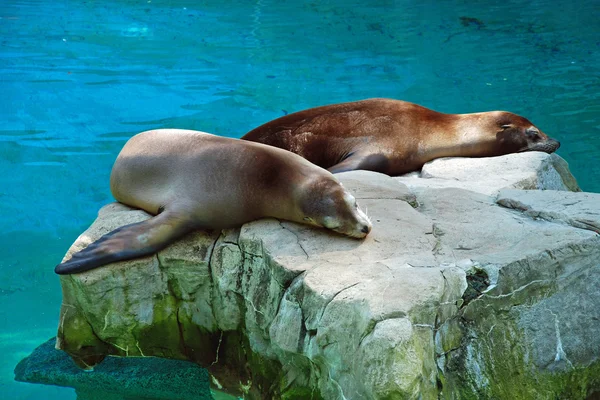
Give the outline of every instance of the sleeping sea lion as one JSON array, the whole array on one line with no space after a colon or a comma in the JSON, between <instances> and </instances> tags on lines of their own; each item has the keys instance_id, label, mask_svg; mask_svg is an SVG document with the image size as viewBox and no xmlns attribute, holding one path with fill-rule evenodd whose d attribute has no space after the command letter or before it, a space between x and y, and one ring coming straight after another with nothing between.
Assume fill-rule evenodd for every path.
<instances>
[{"instance_id":1,"label":"sleeping sea lion","mask_svg":"<svg viewBox=\"0 0 600 400\"><path fill-rule=\"evenodd\" d=\"M366 215L359 209L355 199L331 173L290 152L262 144L222 137L190 130L162 129L139 133L127 142L116 160L112 170L110 182L112 194L121 203L144 210L155 216L145 221L124 226L105 235L55 268L57 274L78 273L116 261L131 259L157 252L190 231L198 229L221 229L239 226L244 223L265 217L271 217L323 227L354 238L363 238L371 231L371 223Z\"/></svg>"},{"instance_id":2,"label":"sleeping sea lion","mask_svg":"<svg viewBox=\"0 0 600 400\"><path fill-rule=\"evenodd\" d=\"M360 101L323 106L293 113L271 121L248 132L242 139L266 144L291 151L334 173L360 169L379 172L395 176L420 169L426 162L443 157L487 157L527 151L542 151L550 153L558 149L560 142L550 138L525 118L509 112L496 111L466 114L443 114L406 101L376 98Z\"/></svg>"}]
</instances>

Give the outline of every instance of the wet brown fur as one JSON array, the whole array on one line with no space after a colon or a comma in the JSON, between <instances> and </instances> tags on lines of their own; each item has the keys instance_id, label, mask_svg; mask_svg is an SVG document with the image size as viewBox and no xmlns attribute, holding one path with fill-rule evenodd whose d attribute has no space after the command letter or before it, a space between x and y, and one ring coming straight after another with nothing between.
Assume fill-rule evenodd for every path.
<instances>
[{"instance_id":1,"label":"wet brown fur","mask_svg":"<svg viewBox=\"0 0 600 400\"><path fill-rule=\"evenodd\" d=\"M377 171L393 176L420 169L427 162L435 158L455 156L470 157L487 157L525 151L538 151L554 152L560 144L546 135L525 118L509 112L497 111L468 114L447 114L434 111L416 104L398 100L377 98L353 102L336 104L308 109L281 117L256 128L246 134L242 139L266 144L291 151L322 167L334 172L362 169Z\"/></svg>"}]
</instances>

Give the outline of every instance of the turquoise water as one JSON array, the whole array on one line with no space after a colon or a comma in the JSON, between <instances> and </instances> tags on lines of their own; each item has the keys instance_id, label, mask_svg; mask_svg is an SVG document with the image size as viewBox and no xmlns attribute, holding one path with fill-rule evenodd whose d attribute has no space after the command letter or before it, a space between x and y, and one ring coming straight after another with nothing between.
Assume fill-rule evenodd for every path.
<instances>
[{"instance_id":1,"label":"turquoise water","mask_svg":"<svg viewBox=\"0 0 600 400\"><path fill-rule=\"evenodd\" d=\"M476 8L465 1L377 1L377 6L354 0L284 2L277 0L247 1L189 1L129 0L47 1L1 0L0 5L0 114L3 124L0 130L0 250L0 394L8 399L75 399L72 390L12 382L14 365L39 344L55 334L61 289L52 271L76 236L92 222L100 206L111 201L108 182L111 165L124 142L133 134L151 128L172 127L196 129L238 138L255 126L286 113L318 105L374 97L389 97L412 101L440 111L457 113L504 109L526 116L545 132L563 143L558 153L568 161L583 190L600 192L600 140L600 7L598 1L480 1Z\"/></svg>"}]
</instances>

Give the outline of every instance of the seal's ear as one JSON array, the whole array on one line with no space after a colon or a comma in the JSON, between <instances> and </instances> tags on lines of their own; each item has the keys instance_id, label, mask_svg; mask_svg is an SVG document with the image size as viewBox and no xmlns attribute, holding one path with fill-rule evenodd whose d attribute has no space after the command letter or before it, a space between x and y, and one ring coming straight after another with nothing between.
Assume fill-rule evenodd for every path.
<instances>
[{"instance_id":1,"label":"seal's ear","mask_svg":"<svg viewBox=\"0 0 600 400\"><path fill-rule=\"evenodd\" d=\"M538 130L534 128L528 128L525 133L526 133L528 137L533 138L533 139L540 138L539 134L540 134L539 130Z\"/></svg>"}]
</instances>

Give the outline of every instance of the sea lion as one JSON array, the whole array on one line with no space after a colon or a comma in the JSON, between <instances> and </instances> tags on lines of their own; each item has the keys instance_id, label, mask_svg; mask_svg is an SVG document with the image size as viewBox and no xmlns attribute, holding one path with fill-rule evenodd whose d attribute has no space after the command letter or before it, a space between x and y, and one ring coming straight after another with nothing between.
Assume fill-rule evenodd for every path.
<instances>
[{"instance_id":1,"label":"sea lion","mask_svg":"<svg viewBox=\"0 0 600 400\"><path fill-rule=\"evenodd\" d=\"M55 268L57 274L69 274L85 271L116 261L130 259L157 252L190 231L198 229L221 229L233 227L264 217L271 217L323 227L354 238L363 238L371 231L371 223L366 215L359 209L355 199L331 173L290 152L266 145L217 136L192 130L160 129L140 133L130 139L117 157L111 173L110 184L114 198L124 204L145 210L155 216L143 222L127 225L108 233Z\"/></svg>"},{"instance_id":2,"label":"sea lion","mask_svg":"<svg viewBox=\"0 0 600 400\"><path fill-rule=\"evenodd\" d=\"M486 157L526 151L554 152L561 144L550 138L525 118L505 111L496 111L467 114L443 114L412 103L398 100L375 98L360 101L323 106L293 113L271 121L248 132L242 139L266 144L291 151L334 173L358 169L375 171L395 176L420 169L426 162L442 157Z\"/></svg>"}]
</instances>

